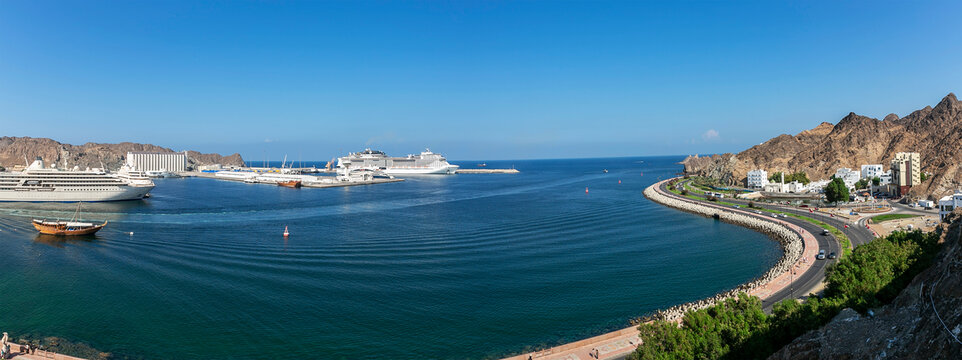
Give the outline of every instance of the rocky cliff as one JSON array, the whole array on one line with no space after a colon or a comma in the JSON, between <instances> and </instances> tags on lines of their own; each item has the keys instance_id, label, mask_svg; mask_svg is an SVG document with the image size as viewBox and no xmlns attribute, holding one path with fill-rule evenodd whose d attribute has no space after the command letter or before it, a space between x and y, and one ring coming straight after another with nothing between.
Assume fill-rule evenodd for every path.
<instances>
[{"instance_id":1,"label":"rocky cliff","mask_svg":"<svg viewBox=\"0 0 962 360\"><path fill-rule=\"evenodd\" d=\"M105 165L107 169L118 169L125 160L127 152L171 152L171 149L149 144L140 144L127 142L116 144L87 143L82 145L65 144L46 138L14 137L0 137L0 166L11 167L24 164L26 159L31 162L35 157L40 156L49 164L55 164L62 168L72 168L78 165L81 169L88 168L99 168ZM223 156L216 154L204 154L194 151L188 151L188 167L192 168L200 165L217 164L243 166L243 158L238 154Z\"/></svg>"},{"instance_id":2,"label":"rocky cliff","mask_svg":"<svg viewBox=\"0 0 962 360\"><path fill-rule=\"evenodd\" d=\"M851 113L835 124L824 122L813 129L804 131L794 136L783 134L737 154L725 154L706 157L690 156L683 161L686 172L696 175L710 176L730 184L744 185L748 170L765 169L770 173L778 171L790 172L805 171L811 180L828 179L838 168L845 167L857 170L864 164L882 164L886 170L897 152L920 152L923 171L935 175L913 189L909 196L915 198L937 198L950 193L962 186L962 104L951 92L933 108L928 106L901 118L893 113L880 120Z\"/></svg>"},{"instance_id":3,"label":"rocky cliff","mask_svg":"<svg viewBox=\"0 0 962 360\"><path fill-rule=\"evenodd\" d=\"M940 225L942 249L932 266L918 275L891 304L876 310L874 316L863 316L850 309L845 309L830 322L821 328L804 334L771 356L768 360L828 359L959 359L962 353L962 291L962 208L949 215L948 222Z\"/></svg>"}]
</instances>

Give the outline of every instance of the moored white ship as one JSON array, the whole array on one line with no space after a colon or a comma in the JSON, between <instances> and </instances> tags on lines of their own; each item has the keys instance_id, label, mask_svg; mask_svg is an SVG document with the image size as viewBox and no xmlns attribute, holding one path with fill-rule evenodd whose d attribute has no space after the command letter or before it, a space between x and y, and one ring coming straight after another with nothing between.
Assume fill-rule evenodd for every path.
<instances>
[{"instance_id":1,"label":"moored white ship","mask_svg":"<svg viewBox=\"0 0 962 360\"><path fill-rule=\"evenodd\" d=\"M0 173L0 201L53 202L75 202L79 201L90 202L113 201L143 199L154 187L154 183L141 173L122 169L117 175L111 175L101 171L66 171L50 168L45 168L43 160L39 157L22 172L6 172Z\"/></svg>"},{"instance_id":2,"label":"moored white ship","mask_svg":"<svg viewBox=\"0 0 962 360\"><path fill-rule=\"evenodd\" d=\"M386 174L395 175L438 174L454 174L460 166L450 164L442 155L434 153L429 150L422 152L418 155L409 155L405 157L390 157L381 151L366 149L364 151L350 154L344 157L338 158L338 168L350 170L361 169L378 169Z\"/></svg>"}]
</instances>

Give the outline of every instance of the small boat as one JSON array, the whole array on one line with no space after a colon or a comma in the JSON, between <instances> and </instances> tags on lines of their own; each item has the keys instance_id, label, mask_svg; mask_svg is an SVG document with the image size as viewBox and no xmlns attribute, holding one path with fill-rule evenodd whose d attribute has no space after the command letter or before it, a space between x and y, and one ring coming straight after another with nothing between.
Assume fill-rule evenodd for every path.
<instances>
[{"instance_id":1,"label":"small boat","mask_svg":"<svg viewBox=\"0 0 962 360\"><path fill-rule=\"evenodd\" d=\"M488 165L485 163L481 163L476 165L479 167L485 167Z\"/></svg>"},{"instance_id":2,"label":"small boat","mask_svg":"<svg viewBox=\"0 0 962 360\"><path fill-rule=\"evenodd\" d=\"M97 224L77 221L82 207L78 202L78 208L73 218L69 221L63 221L59 220L53 221L33 219L32 224L41 234L69 236L86 235L94 234L107 225L106 219L102 224Z\"/></svg>"},{"instance_id":3,"label":"small boat","mask_svg":"<svg viewBox=\"0 0 962 360\"><path fill-rule=\"evenodd\" d=\"M287 238L288 236L289 238L290 232L289 234L288 228L289 227L285 226L285 229L283 233L283 237Z\"/></svg>"},{"instance_id":4,"label":"small boat","mask_svg":"<svg viewBox=\"0 0 962 360\"><path fill-rule=\"evenodd\" d=\"M302 182L298 180L294 180L290 181L280 181L276 183L280 186L281 186L293 188L299 188L302 186Z\"/></svg>"},{"instance_id":5,"label":"small boat","mask_svg":"<svg viewBox=\"0 0 962 360\"><path fill-rule=\"evenodd\" d=\"M608 173L609 171L607 169L603 169L603 173Z\"/></svg>"}]
</instances>

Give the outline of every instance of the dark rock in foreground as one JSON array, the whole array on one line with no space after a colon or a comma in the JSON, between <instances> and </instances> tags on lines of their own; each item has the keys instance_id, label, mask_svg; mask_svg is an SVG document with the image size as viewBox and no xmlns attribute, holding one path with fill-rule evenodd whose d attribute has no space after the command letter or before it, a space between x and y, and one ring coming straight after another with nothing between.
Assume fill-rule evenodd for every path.
<instances>
[{"instance_id":1,"label":"dark rock in foreground","mask_svg":"<svg viewBox=\"0 0 962 360\"><path fill-rule=\"evenodd\" d=\"M947 218L950 222L941 224L943 248L930 268L919 274L910 284L891 304L875 310L874 316L863 316L850 309L845 309L830 322L821 328L804 334L771 356L771 360L819 359L962 359L962 312L962 210L957 210Z\"/></svg>"}]
</instances>

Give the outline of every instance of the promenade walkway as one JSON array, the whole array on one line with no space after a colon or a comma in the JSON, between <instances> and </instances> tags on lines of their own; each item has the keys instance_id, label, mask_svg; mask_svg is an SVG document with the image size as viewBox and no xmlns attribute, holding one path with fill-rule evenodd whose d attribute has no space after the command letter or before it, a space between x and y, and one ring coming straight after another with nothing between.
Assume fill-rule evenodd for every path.
<instances>
[{"instance_id":1,"label":"promenade walkway","mask_svg":"<svg viewBox=\"0 0 962 360\"><path fill-rule=\"evenodd\" d=\"M21 345L12 342L9 342L11 350L11 359L32 360L86 360L84 359L46 351L38 350L29 354L19 352Z\"/></svg>"},{"instance_id":2,"label":"promenade walkway","mask_svg":"<svg viewBox=\"0 0 962 360\"><path fill-rule=\"evenodd\" d=\"M504 360L585 360L594 359L598 360L621 359L635 350L640 343L638 326L632 326L617 331L535 352L527 353L503 359ZM790 286L794 278L810 269L815 260L819 247L813 234L789 222L772 218L767 220L779 223L802 235L804 246L803 252L798 260L792 267L792 271L787 271L781 274L766 284L753 289L749 294L764 299ZM718 205L698 202L698 204L716 208L720 210L734 212L752 216L757 215L745 210L729 208ZM654 184L655 190L664 195L671 196L681 200L694 201L661 191L661 185L671 179ZM811 289L799 289L797 294L807 294L818 287Z\"/></svg>"}]
</instances>

